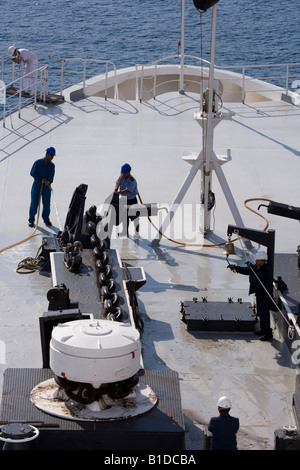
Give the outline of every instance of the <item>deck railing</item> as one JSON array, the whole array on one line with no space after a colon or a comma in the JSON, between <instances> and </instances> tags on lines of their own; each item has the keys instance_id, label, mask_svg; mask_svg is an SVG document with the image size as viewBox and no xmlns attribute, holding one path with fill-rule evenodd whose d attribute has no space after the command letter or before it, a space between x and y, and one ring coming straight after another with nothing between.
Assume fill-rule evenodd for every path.
<instances>
[{"instance_id":1,"label":"deck railing","mask_svg":"<svg viewBox=\"0 0 300 470\"><path fill-rule=\"evenodd\" d=\"M225 66L215 66L215 71L221 70L238 72L242 78L241 90L242 88L242 101L244 102L247 89L247 81L255 79L261 81L267 81L283 89L286 95L291 91L295 91L292 86L293 82L300 78L300 63L284 63L280 64L262 64L257 65L251 64L247 65ZM158 75L157 71L159 65L165 64L176 58L180 60L180 55L175 55L162 58L150 64L136 64L136 99L141 101L144 94L147 93L148 96L156 97L158 93L158 87L162 87L172 81L168 80L157 84L157 79ZM185 55L184 59L192 59L194 66L199 68L199 82L201 77L208 77L208 72L209 62L198 57L189 55ZM183 83L184 81L184 74L188 75L190 65L181 65L185 62L181 60L178 64L179 70L179 76L177 80L177 87L179 91L184 91ZM153 80L153 88L143 86L146 80ZM263 89L256 89L257 92L263 92ZM151 70L151 74L147 74L147 70ZM252 75L255 69L256 74ZM264 74L263 72L269 71Z\"/></svg>"},{"instance_id":2,"label":"deck railing","mask_svg":"<svg viewBox=\"0 0 300 470\"><path fill-rule=\"evenodd\" d=\"M105 72L104 70L105 78L105 90L104 95L106 100L107 96L108 84L108 76L111 70L115 78L115 90L114 95L117 100L118 96L117 70L116 66L113 61L90 59L71 58L67 59L60 59L61 66L60 77L60 90L61 94L66 87L64 81L66 74L77 74L79 77L80 71L75 73L74 69L70 71L66 71L66 65L78 63L82 64L81 79L75 83L82 83L83 90L85 89L87 78L87 65L89 64L93 66L92 68L94 72L92 75L99 74L99 69L96 73L97 68L100 64L105 66Z\"/></svg>"},{"instance_id":3,"label":"deck railing","mask_svg":"<svg viewBox=\"0 0 300 470\"><path fill-rule=\"evenodd\" d=\"M65 88L81 83L83 94L89 78L99 75L105 75L104 97L107 98L108 88L108 78L113 76L114 98L118 100L118 75L116 66L112 61L91 59L71 58L55 60L39 58L39 63L46 62L38 69L37 81L40 88L38 92L43 97L48 91L48 80L51 87L51 93L62 93ZM177 88L179 92L184 92L184 86L185 78L193 66L199 70L199 81L201 76L207 76L207 71L209 67L209 62L196 56L176 54L162 58L150 64L136 64L136 88L135 99L141 101L145 93L148 98L157 96L160 87L167 84L170 80L158 83L158 70L160 65L175 65L179 68L178 79L171 78L177 82ZM215 66L215 70L235 71L241 75L242 102L244 101L247 90L247 82L249 78L258 80L267 81L283 89L287 96L292 90L292 81L300 78L300 63L279 64L220 66ZM13 97L19 97L18 108L19 116L24 103L22 99L22 94L23 63L20 68L13 63L7 54L2 57L0 78L4 84L0 85L0 120L2 116L5 126L5 118L9 105L7 93L2 88L6 90L10 87L19 85L19 89ZM36 106L37 93L33 98ZM254 71L258 74L253 76ZM265 76L262 71L267 72ZM149 83L153 85L151 89ZM9 84L5 84L8 80Z\"/></svg>"},{"instance_id":4,"label":"deck railing","mask_svg":"<svg viewBox=\"0 0 300 470\"><path fill-rule=\"evenodd\" d=\"M18 110L18 116L21 117L21 111L24 106L24 102L33 101L34 107L36 107L37 99L44 102L48 91L48 65L43 66L38 68L33 72L27 74L23 72L23 67L21 67L21 75L15 78L14 66L12 75L13 79L10 83L6 84L1 79L0 92L0 103L2 110L0 108L0 120L2 117L3 123L3 127L5 127L6 117L14 111ZM24 90L24 78L34 76L35 82L35 91L33 95L31 95Z\"/></svg>"},{"instance_id":5,"label":"deck railing","mask_svg":"<svg viewBox=\"0 0 300 470\"><path fill-rule=\"evenodd\" d=\"M40 87L39 93L48 93L49 89L52 94L62 94L63 90L79 83L85 88L87 80L90 77L105 73L105 98L107 98L108 81L108 77L111 72L115 78L114 93L114 98L118 100L118 93L117 70L114 62L104 60L73 58L54 60L43 58L39 58L39 64L45 62L38 70L38 74L40 74L47 69L47 77L41 76L37 76L36 82L40 85L40 79L43 83L43 88ZM11 57L6 54L2 56L0 77L2 84L0 82L0 119L3 118L3 124L5 127L5 117L10 109L16 110L16 96L19 96L19 103L17 107L20 116L21 109L28 101L24 95L22 84L25 77L23 63L19 66L11 61ZM7 95L7 90L13 87L18 88L18 92L11 95ZM13 108L9 107L8 96L12 98ZM31 97L36 105L37 97Z\"/></svg>"}]
</instances>

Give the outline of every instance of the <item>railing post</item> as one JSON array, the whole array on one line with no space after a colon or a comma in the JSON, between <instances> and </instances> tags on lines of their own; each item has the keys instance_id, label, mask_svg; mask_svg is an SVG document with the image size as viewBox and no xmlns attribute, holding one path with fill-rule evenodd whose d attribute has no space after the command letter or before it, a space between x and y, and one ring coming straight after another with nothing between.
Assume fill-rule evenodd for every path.
<instances>
[{"instance_id":1,"label":"railing post","mask_svg":"<svg viewBox=\"0 0 300 470\"><path fill-rule=\"evenodd\" d=\"M138 65L136 65L136 78L135 93L135 98L137 102L139 98L139 90L138 85L139 81L138 76Z\"/></svg>"},{"instance_id":2,"label":"railing post","mask_svg":"<svg viewBox=\"0 0 300 470\"><path fill-rule=\"evenodd\" d=\"M47 64L45 71L45 80L46 84L44 90L45 88L45 95L49 94L48 93L48 89L49 83L48 79L49 75L49 69Z\"/></svg>"},{"instance_id":3,"label":"railing post","mask_svg":"<svg viewBox=\"0 0 300 470\"><path fill-rule=\"evenodd\" d=\"M119 98L118 91L118 82L117 75L115 67L114 68L115 83L114 90L114 99L118 99Z\"/></svg>"},{"instance_id":4,"label":"railing post","mask_svg":"<svg viewBox=\"0 0 300 470\"><path fill-rule=\"evenodd\" d=\"M105 85L105 100L107 100L107 96L108 82L108 62L106 62L106 70Z\"/></svg>"},{"instance_id":5,"label":"railing post","mask_svg":"<svg viewBox=\"0 0 300 470\"><path fill-rule=\"evenodd\" d=\"M6 85L4 88L4 96L3 111L3 126L5 129L5 125L6 111Z\"/></svg>"},{"instance_id":6,"label":"railing post","mask_svg":"<svg viewBox=\"0 0 300 470\"><path fill-rule=\"evenodd\" d=\"M142 65L141 75L140 86L140 95L139 100L141 103L142 99L143 85L143 78L144 70L144 66Z\"/></svg>"},{"instance_id":7,"label":"railing post","mask_svg":"<svg viewBox=\"0 0 300 470\"><path fill-rule=\"evenodd\" d=\"M85 89L86 75L86 61L84 58L84 62L83 75L83 94Z\"/></svg>"},{"instance_id":8,"label":"railing post","mask_svg":"<svg viewBox=\"0 0 300 470\"><path fill-rule=\"evenodd\" d=\"M4 74L4 55L2 55L1 66L1 79L3 82Z\"/></svg>"},{"instance_id":9,"label":"railing post","mask_svg":"<svg viewBox=\"0 0 300 470\"><path fill-rule=\"evenodd\" d=\"M289 84L288 86L289 80L289 64L287 64L286 67L286 95L288 95L289 89Z\"/></svg>"},{"instance_id":10,"label":"railing post","mask_svg":"<svg viewBox=\"0 0 300 470\"><path fill-rule=\"evenodd\" d=\"M11 80L13 83L14 79L15 66L15 62L13 60L12 65L12 75Z\"/></svg>"},{"instance_id":11,"label":"railing post","mask_svg":"<svg viewBox=\"0 0 300 470\"><path fill-rule=\"evenodd\" d=\"M22 99L23 81L23 62L21 65L21 77L20 81L19 96L18 112L18 116L20 119L21 115Z\"/></svg>"},{"instance_id":12,"label":"railing post","mask_svg":"<svg viewBox=\"0 0 300 470\"><path fill-rule=\"evenodd\" d=\"M38 78L39 74L39 70L37 69L35 72L35 85L34 102L34 108L36 109L37 98L38 90L38 82L39 82ZM40 95L41 93L41 81L40 83ZM42 74L40 71L40 75L42 81Z\"/></svg>"},{"instance_id":13,"label":"railing post","mask_svg":"<svg viewBox=\"0 0 300 470\"><path fill-rule=\"evenodd\" d=\"M242 102L244 105L245 99L245 67L243 66L242 68L243 72L242 77L243 75L242 82Z\"/></svg>"},{"instance_id":14,"label":"railing post","mask_svg":"<svg viewBox=\"0 0 300 470\"><path fill-rule=\"evenodd\" d=\"M63 87L63 82L64 68L64 64L65 60L63 59L60 60L61 64L61 78L60 93L62 93Z\"/></svg>"}]
</instances>

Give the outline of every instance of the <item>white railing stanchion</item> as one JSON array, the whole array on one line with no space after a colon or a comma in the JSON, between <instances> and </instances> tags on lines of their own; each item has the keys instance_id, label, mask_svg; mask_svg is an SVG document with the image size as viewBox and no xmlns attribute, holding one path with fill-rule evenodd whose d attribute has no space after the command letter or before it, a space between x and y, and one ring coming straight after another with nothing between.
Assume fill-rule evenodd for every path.
<instances>
[{"instance_id":1,"label":"white railing stanchion","mask_svg":"<svg viewBox=\"0 0 300 470\"><path fill-rule=\"evenodd\" d=\"M135 85L135 100L138 101L139 97L139 86L138 69L138 65L135 66L136 71L135 76L136 76Z\"/></svg>"},{"instance_id":2,"label":"white railing stanchion","mask_svg":"<svg viewBox=\"0 0 300 470\"><path fill-rule=\"evenodd\" d=\"M242 78L243 76L242 83L242 103L246 102L245 101L245 68L243 65L242 70Z\"/></svg>"},{"instance_id":3,"label":"white railing stanchion","mask_svg":"<svg viewBox=\"0 0 300 470\"><path fill-rule=\"evenodd\" d=\"M140 95L139 99L140 103L142 101L143 87L144 70L144 66L142 66L141 72L140 87Z\"/></svg>"},{"instance_id":4,"label":"white railing stanchion","mask_svg":"<svg viewBox=\"0 0 300 470\"><path fill-rule=\"evenodd\" d=\"M154 84L153 89L154 95L153 97L155 100L156 96L156 92L157 76L157 63L155 66Z\"/></svg>"},{"instance_id":5,"label":"white railing stanchion","mask_svg":"<svg viewBox=\"0 0 300 470\"><path fill-rule=\"evenodd\" d=\"M288 89L289 75L289 64L287 64L286 67L286 95L288 95L289 87Z\"/></svg>"},{"instance_id":6,"label":"white railing stanchion","mask_svg":"<svg viewBox=\"0 0 300 470\"><path fill-rule=\"evenodd\" d=\"M61 64L61 74L60 93L62 93L63 87L63 82L64 68L64 64L65 60L63 59L60 60Z\"/></svg>"},{"instance_id":7,"label":"white railing stanchion","mask_svg":"<svg viewBox=\"0 0 300 470\"><path fill-rule=\"evenodd\" d=\"M18 116L20 119L21 115L21 109L22 105L21 107L22 99L21 101L22 96L23 84L23 78L22 76L20 82L19 95L18 112Z\"/></svg>"},{"instance_id":8,"label":"white railing stanchion","mask_svg":"<svg viewBox=\"0 0 300 470\"><path fill-rule=\"evenodd\" d=\"M85 89L86 75L86 60L84 60L83 71L83 94Z\"/></svg>"},{"instance_id":9,"label":"white railing stanchion","mask_svg":"<svg viewBox=\"0 0 300 470\"><path fill-rule=\"evenodd\" d=\"M108 84L108 64L106 61L106 71L105 86L105 100L107 100L107 96Z\"/></svg>"},{"instance_id":10,"label":"white railing stanchion","mask_svg":"<svg viewBox=\"0 0 300 470\"><path fill-rule=\"evenodd\" d=\"M5 125L6 109L6 87L4 87L4 95L3 110L3 126L5 129Z\"/></svg>"}]
</instances>

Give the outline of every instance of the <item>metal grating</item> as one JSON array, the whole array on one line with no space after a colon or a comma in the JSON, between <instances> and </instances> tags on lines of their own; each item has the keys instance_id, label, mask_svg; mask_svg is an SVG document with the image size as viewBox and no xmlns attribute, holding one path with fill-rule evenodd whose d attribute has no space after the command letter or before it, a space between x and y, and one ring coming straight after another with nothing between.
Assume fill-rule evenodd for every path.
<instances>
[{"instance_id":1,"label":"metal grating","mask_svg":"<svg viewBox=\"0 0 300 470\"><path fill-rule=\"evenodd\" d=\"M33 450L73 450L77 449L88 450L157 450L164 449L177 450L185 448L184 439L184 421L181 406L181 400L178 375L175 371L144 371L141 375L141 381L148 384L158 396L158 403L153 409L142 415L133 418L109 422L65 420L47 414L35 407L30 400L31 390L38 384L53 377L51 369L6 369L4 376L3 391L0 418L0 424L15 422L27 423L37 426L40 431L39 437L30 444Z\"/></svg>"}]
</instances>

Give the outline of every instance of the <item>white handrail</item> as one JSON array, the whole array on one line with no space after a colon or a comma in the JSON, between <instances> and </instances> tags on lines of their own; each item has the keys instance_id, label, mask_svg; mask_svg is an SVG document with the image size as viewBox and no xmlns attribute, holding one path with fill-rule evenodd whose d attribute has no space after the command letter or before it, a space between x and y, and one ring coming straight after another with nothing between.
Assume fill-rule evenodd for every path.
<instances>
[{"instance_id":1,"label":"white handrail","mask_svg":"<svg viewBox=\"0 0 300 470\"><path fill-rule=\"evenodd\" d=\"M12 99L13 96L18 96L18 116L21 117L22 102L23 84L23 78L31 76L33 72L26 74L21 73L21 76L13 80L8 84L3 87L4 98L3 107L3 127L5 127L6 110L7 96L8 95L7 91L9 89L19 82L19 87L17 92L13 95L9 95ZM34 98L34 105L36 108L37 97L38 92L41 98L45 102L46 95L47 91L48 75L48 66L44 65L34 71L35 77L35 92L33 96ZM40 92L37 91L39 83L40 85ZM40 76L40 82L39 79L39 74Z\"/></svg>"},{"instance_id":2,"label":"white handrail","mask_svg":"<svg viewBox=\"0 0 300 470\"><path fill-rule=\"evenodd\" d=\"M194 67L194 64L189 65L183 62L187 59L200 62L202 67L203 62L209 68L210 62L202 58L191 55L183 55L179 54L166 56L148 64L138 64L135 66L136 70L136 99L141 101L143 94L143 84L147 67L152 67L154 70L152 77L154 81L153 96L156 96L157 87L163 84L157 85L158 65L173 59L179 60L180 76L179 89L183 84L184 72L190 70L189 67ZM283 79L285 84L281 88L285 89L287 96L289 92L289 80L294 77L291 74L291 67L299 67L300 63L282 63L278 64L249 64L245 65L221 66L215 65L215 70L241 70L242 87L242 100L244 101L246 92L247 80L255 78L255 77L246 76L246 70L253 69L285 68L286 69L284 75L270 77L265 77L266 80L274 79L278 82ZM111 61L94 59L70 58L65 59L53 60L49 59L49 62L55 62L60 65L60 69L56 73L60 73L60 93L64 88L64 74L75 74L82 73L77 71L66 72L65 67L67 63L83 62L82 80L76 82L82 82L84 91L86 86L87 76L87 63L106 64L105 74L106 78L105 85L105 99L107 99L109 67L112 67L115 78L115 91L114 96L118 100L118 90L117 69L115 63ZM20 82L19 99L19 115L22 106L21 97L23 76L15 78L15 64L13 63L11 69L5 70L5 59L10 56L6 54L2 56L1 65L1 78L3 82L5 72L12 74L12 80L6 87L10 87L13 83ZM39 67L37 74L41 73L41 87L43 87L44 83L48 84L49 64ZM258 77L257 80L264 80L264 78ZM43 75L47 69L47 77ZM49 91L45 89L44 96ZM175 65L170 63L166 63L166 65ZM5 122L5 110L4 112L4 124ZM36 104L36 93L34 103Z\"/></svg>"},{"instance_id":3,"label":"white handrail","mask_svg":"<svg viewBox=\"0 0 300 470\"><path fill-rule=\"evenodd\" d=\"M83 90L85 89L86 79L86 75L87 63L89 62L94 63L105 64L106 66L105 74L106 78L105 93L105 100L107 97L107 91L108 87L107 82L108 84L109 65L111 65L112 66L115 77L116 78L117 76L117 69L115 63L111 61L105 60L92 59L72 58L68 58L66 59L60 59L61 65L61 82L60 91L61 93L64 88L63 79L65 73L66 73L64 69L64 64L70 62L83 62L83 75L82 80L83 86ZM117 80L115 80L115 96L118 96L118 85Z\"/></svg>"},{"instance_id":4,"label":"white handrail","mask_svg":"<svg viewBox=\"0 0 300 470\"><path fill-rule=\"evenodd\" d=\"M269 80L273 78L284 80L284 86L285 92L288 96L289 90L289 85L288 87L289 79L293 77L290 74L290 68L300 66L300 63L281 63L279 64L251 64L245 65L223 66L219 66L215 65L215 70L235 70L241 69L242 81L242 99L244 102L246 90L246 80L256 78L254 77L246 77L246 69L263 69L275 67L283 67L287 70L284 75L272 77L264 77ZM156 97L156 73L158 64L164 61L176 58L180 59L180 63L182 63L179 55L174 55L170 56L167 56L149 64L136 64L136 96L139 96L138 100L142 100L143 92L144 72L147 67L151 67L155 69L152 77L154 80L153 96ZM184 57L194 59L206 63L209 67L210 62L195 56L187 55ZM187 70L189 66L186 63L183 67ZM138 93L138 83L140 79L140 88ZM180 82L182 83L182 79L183 75L181 70L181 77ZM264 79L260 77L256 79Z\"/></svg>"}]
</instances>

